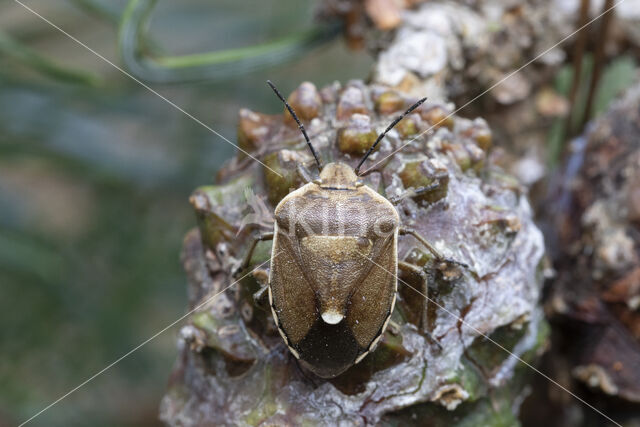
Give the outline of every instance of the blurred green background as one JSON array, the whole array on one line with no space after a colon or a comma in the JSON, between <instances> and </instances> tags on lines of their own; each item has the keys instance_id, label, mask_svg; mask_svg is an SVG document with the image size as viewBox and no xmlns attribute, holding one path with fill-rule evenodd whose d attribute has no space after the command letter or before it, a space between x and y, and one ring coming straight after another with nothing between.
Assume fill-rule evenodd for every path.
<instances>
[{"instance_id":1,"label":"blurred green background","mask_svg":"<svg viewBox=\"0 0 640 427\"><path fill-rule=\"evenodd\" d=\"M0 0L0 323L0 425L13 425L26 419L181 316L186 309L185 280L178 260L183 236L195 223L187 198L194 187L212 181L216 170L236 149L13 1ZM289 0L217 1L192 0L176 2L160 1L150 19L148 51L176 55L250 46L311 28L314 0ZM174 84L149 83L153 88L234 142L237 111L242 107L275 114L282 108L263 82L270 77L287 93L306 79L322 85L332 81L366 77L372 60L365 52L350 52L339 37L288 62L229 78ZM156 425L158 404L177 353L175 326L34 420L31 425ZM122 67L118 43L119 27L126 0L23 0L26 5Z\"/></svg>"}]
</instances>

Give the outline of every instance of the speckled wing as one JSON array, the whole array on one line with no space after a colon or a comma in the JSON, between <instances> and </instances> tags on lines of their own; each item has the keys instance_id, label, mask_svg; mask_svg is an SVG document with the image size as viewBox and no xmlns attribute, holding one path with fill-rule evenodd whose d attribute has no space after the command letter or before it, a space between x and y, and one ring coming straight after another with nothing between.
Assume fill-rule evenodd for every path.
<instances>
[{"instance_id":1,"label":"speckled wing","mask_svg":"<svg viewBox=\"0 0 640 427\"><path fill-rule=\"evenodd\" d=\"M397 245L397 236L393 235L384 245L372 261L372 266L351 297L347 317L347 322L361 348L369 349L374 339L379 335L382 328L387 324L394 306L397 287L396 275L397 265L396 249Z\"/></svg>"},{"instance_id":2,"label":"speckled wing","mask_svg":"<svg viewBox=\"0 0 640 427\"><path fill-rule=\"evenodd\" d=\"M277 257L277 261L272 260L270 282L271 304L278 326L285 334L289 345L295 345L306 336L317 316L315 302L315 295L300 267L299 252L297 245L293 244L287 235L279 232L276 226L273 248L273 257Z\"/></svg>"}]
</instances>

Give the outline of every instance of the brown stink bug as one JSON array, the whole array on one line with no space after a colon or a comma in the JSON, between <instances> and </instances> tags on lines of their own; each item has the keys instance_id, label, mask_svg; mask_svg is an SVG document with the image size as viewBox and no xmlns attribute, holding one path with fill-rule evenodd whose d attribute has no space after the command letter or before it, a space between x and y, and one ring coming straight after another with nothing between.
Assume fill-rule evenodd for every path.
<instances>
[{"instance_id":1,"label":"brown stink bug","mask_svg":"<svg viewBox=\"0 0 640 427\"><path fill-rule=\"evenodd\" d=\"M258 241L273 240L269 278L266 286L271 311L278 330L293 355L318 376L328 378L337 376L361 360L376 347L388 324L395 305L397 288L396 270L401 269L420 275L423 283L423 293L427 293L427 275L423 268L404 262L398 262L397 249L398 235L412 235L428 249L440 263L446 261L427 240L413 230L401 226L399 216L393 203L362 182L358 175L359 169L385 135L405 116L422 104L426 98L419 101L398 117L380 134L355 169L343 163L329 163L323 168L302 124L293 110L272 83L268 82L298 124L318 167L319 176L284 197L275 208L274 232L261 235L254 240L236 273L247 268ZM414 195L432 189L427 187L410 190ZM421 324L426 325L426 299Z\"/></svg>"}]
</instances>

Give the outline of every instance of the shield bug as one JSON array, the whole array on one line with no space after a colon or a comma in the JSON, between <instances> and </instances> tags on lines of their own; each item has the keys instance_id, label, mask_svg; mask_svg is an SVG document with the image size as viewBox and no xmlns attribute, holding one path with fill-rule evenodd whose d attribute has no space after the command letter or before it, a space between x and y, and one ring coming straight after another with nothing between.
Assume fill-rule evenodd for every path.
<instances>
[{"instance_id":1,"label":"shield bug","mask_svg":"<svg viewBox=\"0 0 640 427\"><path fill-rule=\"evenodd\" d=\"M291 352L301 363L318 376L326 378L335 377L360 361L375 348L386 329L395 305L397 289L396 270L401 269L417 274L422 278L423 291L426 295L428 279L424 268L398 261L397 244L399 235L412 235L428 249L438 261L447 262L427 240L413 230L401 226L399 216L393 203L359 180L359 169L387 133L399 122L426 100L421 99L393 121L377 138L354 169L343 163L329 163L323 167L303 125L292 108L272 83L268 82L296 122L315 160L319 175L283 198L275 208L274 231L254 238L236 274L247 268L258 241L273 240L270 269L266 290L272 314L279 332ZM427 311L425 299L421 323L425 328ZM425 187L411 190L412 195L433 189Z\"/></svg>"}]
</instances>

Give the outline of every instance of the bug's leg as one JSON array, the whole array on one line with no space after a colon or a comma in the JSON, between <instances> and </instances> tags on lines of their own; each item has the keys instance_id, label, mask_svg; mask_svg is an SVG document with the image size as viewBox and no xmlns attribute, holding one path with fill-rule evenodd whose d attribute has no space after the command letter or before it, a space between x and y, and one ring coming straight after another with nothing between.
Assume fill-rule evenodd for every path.
<instances>
[{"instance_id":1,"label":"bug's leg","mask_svg":"<svg viewBox=\"0 0 640 427\"><path fill-rule=\"evenodd\" d=\"M428 285L428 278L425 271L420 267L414 264L411 264L404 261L398 261L398 269L414 274L419 276L421 280L421 289L419 290L424 296L423 302L423 306L421 310L420 327L424 332L427 332L428 320Z\"/></svg>"},{"instance_id":2,"label":"bug's leg","mask_svg":"<svg viewBox=\"0 0 640 427\"><path fill-rule=\"evenodd\" d=\"M390 320L389 323L388 328L390 332L394 335L398 335L400 332L400 326L399 324L392 320Z\"/></svg>"},{"instance_id":3,"label":"bug's leg","mask_svg":"<svg viewBox=\"0 0 640 427\"><path fill-rule=\"evenodd\" d=\"M241 272L245 270L249 265L254 251L256 246L258 242L264 241L273 240L274 235L273 231L269 233L264 233L259 236L255 237L251 243L247 252L244 257L242 262L235 270L232 274L232 277L237 278Z\"/></svg>"},{"instance_id":4,"label":"bug's leg","mask_svg":"<svg viewBox=\"0 0 640 427\"><path fill-rule=\"evenodd\" d=\"M420 195L434 190L440 187L440 182L438 181L429 185L416 188L410 188L400 195L398 196L388 198L390 202L395 205L399 204L401 201L407 198L412 198Z\"/></svg>"},{"instance_id":5,"label":"bug's leg","mask_svg":"<svg viewBox=\"0 0 640 427\"><path fill-rule=\"evenodd\" d=\"M419 266L403 261L398 261L398 269L417 275L420 277L422 285L419 291L423 297L423 301L420 316L420 329L430 340L438 345L438 347L442 348L438 341L428 330L428 312L429 306L428 289L429 277L425 270Z\"/></svg>"},{"instance_id":6,"label":"bug's leg","mask_svg":"<svg viewBox=\"0 0 640 427\"><path fill-rule=\"evenodd\" d=\"M260 289L253 294L253 299L256 306L266 311L270 310L269 309L268 294L268 284L262 284L262 280L259 278L257 278L259 283L261 283ZM264 272L266 274L266 270L258 270L254 273L254 277L258 273Z\"/></svg>"},{"instance_id":7,"label":"bug's leg","mask_svg":"<svg viewBox=\"0 0 640 427\"><path fill-rule=\"evenodd\" d=\"M460 266L464 268L468 268L468 266L461 262L445 257L429 242L419 233L415 230L411 228L404 227L400 227L398 231L399 235L411 235L423 245L426 247L429 252L431 252L438 262L443 263L452 264Z\"/></svg>"},{"instance_id":8,"label":"bug's leg","mask_svg":"<svg viewBox=\"0 0 640 427\"><path fill-rule=\"evenodd\" d=\"M441 260L445 259L430 242L429 242L420 234L415 230L411 228L405 227L401 227L397 230L399 235L411 235L422 244L432 253L436 259Z\"/></svg>"}]
</instances>

